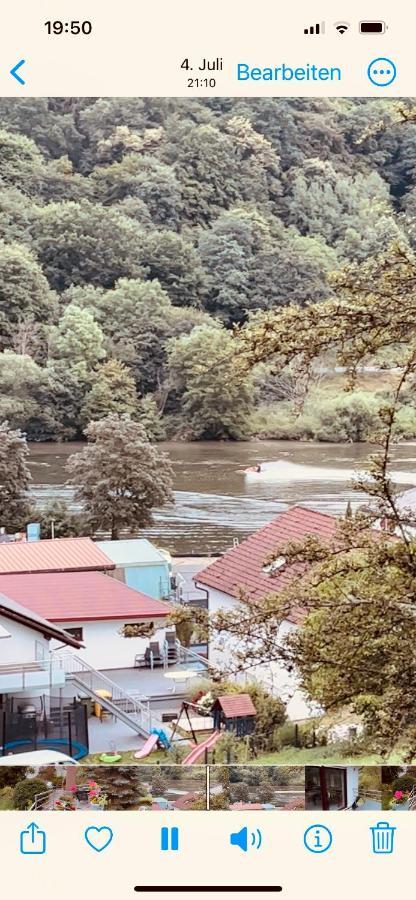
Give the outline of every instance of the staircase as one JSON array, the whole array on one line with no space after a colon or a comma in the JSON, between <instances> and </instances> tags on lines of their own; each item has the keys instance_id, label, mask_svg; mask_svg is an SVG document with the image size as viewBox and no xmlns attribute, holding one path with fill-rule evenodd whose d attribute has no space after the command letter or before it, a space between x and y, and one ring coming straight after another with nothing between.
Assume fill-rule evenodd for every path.
<instances>
[{"instance_id":1,"label":"staircase","mask_svg":"<svg viewBox=\"0 0 416 900\"><path fill-rule=\"evenodd\" d=\"M142 737L148 738L153 728L162 729L170 738L170 730L154 712L150 711L149 706L136 695L130 694L106 676L75 655L57 655L55 659L65 671L67 680L73 684L81 694L88 696ZM110 697L101 696L99 691L105 691L109 693Z\"/></svg>"}]
</instances>

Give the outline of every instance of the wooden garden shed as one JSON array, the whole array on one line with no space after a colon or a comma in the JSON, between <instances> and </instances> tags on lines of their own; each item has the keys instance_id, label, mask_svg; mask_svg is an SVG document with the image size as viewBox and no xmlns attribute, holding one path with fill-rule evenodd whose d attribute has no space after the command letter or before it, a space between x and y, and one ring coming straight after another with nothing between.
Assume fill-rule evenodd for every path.
<instances>
[{"instance_id":1,"label":"wooden garden shed","mask_svg":"<svg viewBox=\"0 0 416 900\"><path fill-rule=\"evenodd\" d=\"M216 700L211 709L215 730L220 730L233 731L237 737L243 737L249 734L254 730L255 724L256 710L249 694L237 694L225 695L220 697Z\"/></svg>"}]
</instances>

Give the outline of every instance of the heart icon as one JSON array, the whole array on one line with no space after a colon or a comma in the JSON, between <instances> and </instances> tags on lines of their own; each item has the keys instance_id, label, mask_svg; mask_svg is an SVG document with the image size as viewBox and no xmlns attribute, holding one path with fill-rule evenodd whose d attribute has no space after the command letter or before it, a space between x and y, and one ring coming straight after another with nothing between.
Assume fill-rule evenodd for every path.
<instances>
[{"instance_id":1,"label":"heart icon","mask_svg":"<svg viewBox=\"0 0 416 900\"><path fill-rule=\"evenodd\" d=\"M98 827L91 826L85 830L84 837L91 848L98 852L100 852L107 848L113 839L113 833L112 829L106 826Z\"/></svg>"}]
</instances>

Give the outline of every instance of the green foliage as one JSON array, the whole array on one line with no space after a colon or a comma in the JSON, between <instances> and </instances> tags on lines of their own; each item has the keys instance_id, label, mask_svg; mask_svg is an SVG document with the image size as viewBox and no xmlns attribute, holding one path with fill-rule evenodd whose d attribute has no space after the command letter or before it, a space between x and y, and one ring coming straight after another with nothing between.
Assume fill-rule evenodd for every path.
<instances>
[{"instance_id":1,"label":"green foliage","mask_svg":"<svg viewBox=\"0 0 416 900\"><path fill-rule=\"evenodd\" d=\"M28 767L11 765L13 766L0 766L0 790L9 787L14 788L16 784L24 779L28 771Z\"/></svg>"},{"instance_id":2,"label":"green foliage","mask_svg":"<svg viewBox=\"0 0 416 900\"><path fill-rule=\"evenodd\" d=\"M106 355L103 346L104 337L100 326L94 321L94 317L89 311L71 304L65 310L57 326L51 329L50 338L50 356L51 360L65 361L72 369L76 369L80 372L87 372L94 368Z\"/></svg>"},{"instance_id":3,"label":"green foliage","mask_svg":"<svg viewBox=\"0 0 416 900\"><path fill-rule=\"evenodd\" d=\"M104 766L88 769L88 776L97 783L101 792L107 796L107 809L120 811L125 810L134 809L138 807L140 799L145 793L142 781L142 773L139 767L135 766L124 766L113 765L109 766Z\"/></svg>"},{"instance_id":4,"label":"green foliage","mask_svg":"<svg viewBox=\"0 0 416 900\"><path fill-rule=\"evenodd\" d=\"M77 203L73 202L51 203L40 209L33 228L32 242L51 287L61 292L73 285L86 283L111 288L121 277L137 277L141 272L135 248L140 233L135 223L115 210L101 207L86 200Z\"/></svg>"},{"instance_id":5,"label":"green foliage","mask_svg":"<svg viewBox=\"0 0 416 900\"><path fill-rule=\"evenodd\" d=\"M81 416L85 423L100 420L110 413L127 414L134 417L138 410L138 400L134 380L126 367L117 360L110 360L99 368L96 372L91 389L85 398L81 412ZM143 426L147 432L143 417L140 417ZM148 418L151 419L150 410Z\"/></svg>"},{"instance_id":6,"label":"green foliage","mask_svg":"<svg viewBox=\"0 0 416 900\"><path fill-rule=\"evenodd\" d=\"M81 513L77 512L72 512L64 501L52 500L46 504L41 509L37 509L34 514L37 522L39 522L41 527L41 538L44 539L82 536L90 534L90 523L87 517Z\"/></svg>"},{"instance_id":7,"label":"green foliage","mask_svg":"<svg viewBox=\"0 0 416 900\"><path fill-rule=\"evenodd\" d=\"M232 798L233 802L248 802L250 798L250 793L248 785L243 782L232 785Z\"/></svg>"},{"instance_id":8,"label":"green foliage","mask_svg":"<svg viewBox=\"0 0 416 900\"><path fill-rule=\"evenodd\" d=\"M17 328L18 324L27 320L34 322L47 323L53 318L56 308L55 296L50 289L47 281L35 257L26 247L15 244L0 243L0 348L10 347L10 341Z\"/></svg>"},{"instance_id":9,"label":"green foliage","mask_svg":"<svg viewBox=\"0 0 416 900\"><path fill-rule=\"evenodd\" d=\"M376 398L368 392L356 391L341 395L314 400L313 394L309 401L305 413L304 422L311 435L315 440L333 442L349 442L354 443L368 440L376 427L379 404Z\"/></svg>"},{"instance_id":10,"label":"green foliage","mask_svg":"<svg viewBox=\"0 0 416 900\"><path fill-rule=\"evenodd\" d=\"M250 435L250 417L254 395L254 389L249 378L243 384L235 377L233 369L233 341L229 333L217 326L204 325L196 327L189 335L171 341L169 349L169 367L170 377L175 388L182 396L181 405L184 417L189 429L189 436L193 439L244 439Z\"/></svg>"},{"instance_id":11,"label":"green foliage","mask_svg":"<svg viewBox=\"0 0 416 900\"><path fill-rule=\"evenodd\" d=\"M13 794L13 805L16 810L25 810L29 809L35 799L36 795L44 792L47 790L47 786L46 782L38 778L20 780L14 787Z\"/></svg>"},{"instance_id":12,"label":"green foliage","mask_svg":"<svg viewBox=\"0 0 416 900\"><path fill-rule=\"evenodd\" d=\"M25 438L20 429L11 429L6 421L0 424L0 521L2 526L11 533L16 532L25 527L31 517L31 507L28 497L28 493L31 477L27 462L28 450Z\"/></svg>"},{"instance_id":13,"label":"green foliage","mask_svg":"<svg viewBox=\"0 0 416 900\"><path fill-rule=\"evenodd\" d=\"M352 283L361 310L360 293L377 278L376 254L387 253L393 243L406 253L415 245L415 127L410 110L389 99L348 99L218 98L214 99L60 98L0 98L0 350L30 357L43 373L37 388L31 377L18 388L3 391L9 420L25 430L31 440L65 440L82 437L82 426L95 414L129 410L155 439L172 438L246 439L254 433L264 438L352 440L363 431L358 420L371 418L372 410L326 408L303 415L265 400L253 419L254 393L250 379L241 381L239 394L230 357L239 354L238 367L252 361L249 334L256 336L256 358L277 354L276 372L284 372L289 349L282 330L276 330L275 311L280 309L298 348L304 365L331 344L329 332L337 332L345 363L358 346L364 358L376 333L378 351L387 349L378 322L394 308L399 327L389 329L397 345L408 326L387 284L377 300L372 328L354 329L354 311L341 305ZM106 379L102 382L95 369L110 360L129 368L140 401L133 414L129 393L125 406L111 403ZM171 341L185 339L198 327L214 329L219 321L231 330L221 336L193 337L188 351L196 357L180 374L182 348ZM396 437L413 439L416 429L407 404L397 418ZM331 303L322 333L315 320L317 305ZM241 343L231 344L232 326L250 323ZM367 266L361 272L334 276L341 266L353 263ZM79 318L78 308L93 316Z\"/></svg>"},{"instance_id":14,"label":"green foliage","mask_svg":"<svg viewBox=\"0 0 416 900\"><path fill-rule=\"evenodd\" d=\"M151 445L141 425L131 420L129 416L112 413L99 421L90 423L85 431L88 443L84 450L71 456L67 465L68 476L75 489L75 499L81 502L94 530L110 530L113 539L119 538L121 530L134 533L152 522L152 509L172 500L172 471L166 455Z\"/></svg>"},{"instance_id":15,"label":"green foliage","mask_svg":"<svg viewBox=\"0 0 416 900\"><path fill-rule=\"evenodd\" d=\"M156 775L152 779L151 783L152 795L155 796L163 796L167 788L167 784L161 773Z\"/></svg>"}]
</instances>

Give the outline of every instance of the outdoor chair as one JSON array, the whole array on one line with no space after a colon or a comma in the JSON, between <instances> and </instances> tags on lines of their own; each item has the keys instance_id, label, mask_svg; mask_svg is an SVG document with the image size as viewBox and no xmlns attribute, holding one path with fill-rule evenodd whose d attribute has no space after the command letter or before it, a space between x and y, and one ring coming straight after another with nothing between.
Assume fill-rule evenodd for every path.
<instances>
[{"instance_id":1,"label":"outdoor chair","mask_svg":"<svg viewBox=\"0 0 416 900\"><path fill-rule=\"evenodd\" d=\"M146 666L152 669L157 666L164 666L164 659L160 649L159 641L153 641L155 642L150 642L149 647L146 648L145 653L145 662Z\"/></svg>"}]
</instances>

